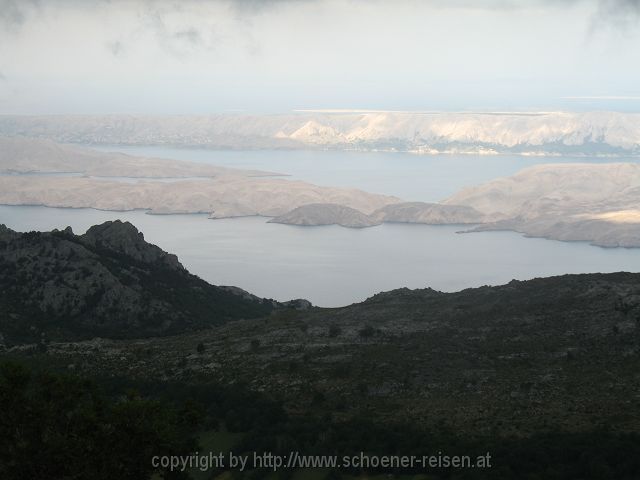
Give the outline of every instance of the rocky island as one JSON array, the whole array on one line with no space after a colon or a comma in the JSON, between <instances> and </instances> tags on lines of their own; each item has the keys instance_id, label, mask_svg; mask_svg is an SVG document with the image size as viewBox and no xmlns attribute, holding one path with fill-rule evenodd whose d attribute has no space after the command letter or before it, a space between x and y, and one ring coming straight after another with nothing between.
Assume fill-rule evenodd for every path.
<instances>
[{"instance_id":1,"label":"rocky island","mask_svg":"<svg viewBox=\"0 0 640 480\"><path fill-rule=\"evenodd\" d=\"M338 225L353 228L361 228L379 225L381 222L373 220L373 216L369 216L353 208L338 204L309 204L298 207L283 215L270 219L268 223L279 223L293 225L311 226L332 225Z\"/></svg>"}]
</instances>

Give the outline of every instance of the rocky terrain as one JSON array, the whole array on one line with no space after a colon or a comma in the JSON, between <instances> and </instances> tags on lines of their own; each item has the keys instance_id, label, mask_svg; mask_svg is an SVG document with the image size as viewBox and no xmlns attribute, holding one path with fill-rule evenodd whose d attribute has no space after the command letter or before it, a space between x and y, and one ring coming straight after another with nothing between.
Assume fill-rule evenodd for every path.
<instances>
[{"instance_id":1,"label":"rocky terrain","mask_svg":"<svg viewBox=\"0 0 640 480\"><path fill-rule=\"evenodd\" d=\"M190 213L208 213L211 219L257 215L274 218L271 222L298 225L340 225L350 227L369 227L385 222L437 224L478 224L472 231L513 230L527 235L567 241L586 241L602 247L640 247L640 165L635 163L581 164L545 164L526 169L508 178L500 178L481 185L464 189L441 203L405 202L398 198L345 188L321 187L306 182L266 177L267 172L237 170L178 161L141 158L118 154L106 154L76 147L59 145L49 141L0 137L0 168L15 174L0 175L0 203L8 205L40 205L52 207L91 208L120 211L143 209L155 214ZM135 182L125 181L121 178L97 178L117 173L121 176L172 177L170 183L154 178L142 178Z\"/></svg>"},{"instance_id":2,"label":"rocky terrain","mask_svg":"<svg viewBox=\"0 0 640 480\"><path fill-rule=\"evenodd\" d=\"M27 341L36 342L63 338L124 337L173 334L190 330L205 328L232 320L266 315L279 304L272 301L244 295L244 291L212 286L186 271L176 257L145 241L143 236L132 224L115 221L92 227L83 235L74 235L70 228L63 231L19 233L0 225L0 337L8 344Z\"/></svg>"},{"instance_id":3,"label":"rocky terrain","mask_svg":"<svg viewBox=\"0 0 640 480\"><path fill-rule=\"evenodd\" d=\"M551 478L635 478L640 425L640 273L567 275L445 293L429 289L401 289L378 294L361 303L337 309L314 308L301 299L286 306L256 297L236 287L212 287L184 270L176 257L148 244L132 225L109 221L78 236L69 231L23 234L0 228L0 373L5 409L23 414L18 425L30 425L40 442L42 419L56 419L77 404L93 418L83 401L104 390L111 395L96 405L99 413L107 402L115 402L117 415L105 423L110 428L121 417L128 437L137 417L160 412L159 398L180 410L161 418L178 421L199 436L199 452L296 450L339 453L363 451L422 454L440 449L445 452L491 452L498 478L525 478L525 472L557 472ZM295 471L300 478L335 478L337 473ZM157 422L140 433L140 442L157 430L163 443L167 438ZM134 415L121 408L125 400L147 412ZM9 445L16 437L14 424L5 422ZM435 472L433 478L452 478L447 472ZM23 387L28 382L44 382L27 391ZM598 461L585 464L583 458L593 455ZM61 406L46 410L53 399ZM33 367L32 375L18 365ZM606 476L615 466L620 474ZM64 425L79 425L62 417ZM194 478L211 478L194 471Z\"/></svg>"},{"instance_id":4,"label":"rocky terrain","mask_svg":"<svg viewBox=\"0 0 640 480\"><path fill-rule=\"evenodd\" d=\"M386 205L367 215L355 209L335 204L310 204L299 207L285 214L269 220L270 223L277 223L306 226L329 225L335 224L347 227L359 228L375 226L385 222L418 223L433 225L460 224L481 224L488 218L472 207L420 202L401 202Z\"/></svg>"},{"instance_id":5,"label":"rocky terrain","mask_svg":"<svg viewBox=\"0 0 640 480\"><path fill-rule=\"evenodd\" d=\"M0 116L0 134L46 138L65 143L194 146L214 148L319 148L408 151L425 154L440 153L469 153L480 154L511 153L527 155L597 154L610 155L640 154L640 115L631 113L603 112L574 113L556 112L507 113L503 112L381 112L306 112L276 115L157 116Z\"/></svg>"},{"instance_id":6,"label":"rocky terrain","mask_svg":"<svg viewBox=\"0 0 640 480\"><path fill-rule=\"evenodd\" d=\"M143 209L158 214L185 213L209 213L211 218L220 218L255 215L270 216L283 215L295 207L315 203L335 203L369 214L381 206L401 201L394 197L369 193L357 189L322 187L308 183L268 177L275 174L257 171L232 169L203 164L159 159L151 159L120 154L103 153L83 148L56 144L50 141L21 138L0 138L0 170L6 173L0 176L0 203L10 205L40 205L53 207L90 208L120 211ZM168 182L156 177L170 177L172 181ZM139 181L128 181L131 177L138 177ZM82 176L69 174L79 172Z\"/></svg>"},{"instance_id":7,"label":"rocky terrain","mask_svg":"<svg viewBox=\"0 0 640 480\"><path fill-rule=\"evenodd\" d=\"M0 203L8 205L40 205L52 207L87 208L121 211L143 209L156 214L187 213L209 213L212 218L222 218L257 215L266 216L276 216L285 214L295 207L315 203L335 203L369 213L387 204L401 201L394 197L369 193L357 189L322 187L305 182L280 179L254 178L227 176L204 180L185 180L166 182L145 180L134 183L78 177L36 177L15 175L11 176L0 176Z\"/></svg>"},{"instance_id":8,"label":"rocky terrain","mask_svg":"<svg viewBox=\"0 0 640 480\"><path fill-rule=\"evenodd\" d=\"M75 173L95 177L171 178L200 177L216 177L224 175L245 176L250 177L280 175L275 173L228 168L199 163L133 156L120 153L98 151L70 145L59 144L52 141L22 137L12 137L0 136L0 174Z\"/></svg>"},{"instance_id":9,"label":"rocky terrain","mask_svg":"<svg viewBox=\"0 0 640 480\"><path fill-rule=\"evenodd\" d=\"M453 205L464 205L472 207L486 215L486 222L473 231L494 230L513 230L532 236L571 241L585 241L604 247L640 247L640 217L638 207L640 203L640 165L633 163L613 163L609 164L558 164L540 165L526 169L510 177L497 179L485 184L463 190L442 203Z\"/></svg>"},{"instance_id":10,"label":"rocky terrain","mask_svg":"<svg viewBox=\"0 0 640 480\"><path fill-rule=\"evenodd\" d=\"M401 203L387 205L377 210L370 215L372 219L382 222L419 223L436 225L443 224L476 224L485 222L485 216L475 209L469 206L449 205L433 203L415 202L403 202Z\"/></svg>"},{"instance_id":11,"label":"rocky terrain","mask_svg":"<svg viewBox=\"0 0 640 480\"><path fill-rule=\"evenodd\" d=\"M357 210L338 204L308 204L296 208L285 214L271 219L268 223L279 223L293 225L309 226L332 225L337 225L354 228L360 228L374 226L380 224L371 217Z\"/></svg>"},{"instance_id":12,"label":"rocky terrain","mask_svg":"<svg viewBox=\"0 0 640 480\"><path fill-rule=\"evenodd\" d=\"M465 290L457 293L403 289L379 294L362 303L338 309L278 310L261 319L231 322L193 333L135 340L98 339L76 342L48 341L39 356L47 365L92 376L124 372L136 381L184 382L191 384L216 381L223 385L240 385L282 400L288 411L301 415L326 412L337 422L364 417L386 425L411 423L421 429L450 429L458 434L520 437L546 431L581 432L601 428L622 432L640 430L640 376L640 274L618 273L562 276ZM6 353L14 357L34 356L34 345L16 345Z\"/></svg>"}]
</instances>

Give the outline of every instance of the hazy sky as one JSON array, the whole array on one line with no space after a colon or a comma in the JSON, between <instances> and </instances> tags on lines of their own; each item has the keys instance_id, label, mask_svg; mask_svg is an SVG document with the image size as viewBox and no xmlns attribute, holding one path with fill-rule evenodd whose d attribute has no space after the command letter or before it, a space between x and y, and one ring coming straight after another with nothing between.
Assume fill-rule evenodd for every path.
<instances>
[{"instance_id":1,"label":"hazy sky","mask_svg":"<svg viewBox=\"0 0 640 480\"><path fill-rule=\"evenodd\" d=\"M296 109L344 108L414 110L468 110L607 109L640 111L640 0L493 0L209 0L155 1L81 0L0 0L0 113L163 113L284 112Z\"/></svg>"}]
</instances>

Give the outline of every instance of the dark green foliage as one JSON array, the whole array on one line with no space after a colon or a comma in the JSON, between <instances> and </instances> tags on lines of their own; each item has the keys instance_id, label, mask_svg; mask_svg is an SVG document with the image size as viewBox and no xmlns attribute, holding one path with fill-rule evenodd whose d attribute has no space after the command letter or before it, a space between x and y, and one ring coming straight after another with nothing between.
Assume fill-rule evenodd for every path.
<instances>
[{"instance_id":1,"label":"dark green foliage","mask_svg":"<svg viewBox=\"0 0 640 480\"><path fill-rule=\"evenodd\" d=\"M224 423L228 430L234 432L246 432L265 429L272 425L283 425L288 418L280 404L264 395L249 391L245 386L241 385L228 386L215 383L199 383L136 381L123 377L103 377L97 380L106 391L112 394L135 387L135 389L145 396L158 399L166 403L184 405L187 412L196 409L204 413L204 422L208 424L219 424Z\"/></svg>"},{"instance_id":2,"label":"dark green foliage","mask_svg":"<svg viewBox=\"0 0 640 480\"><path fill-rule=\"evenodd\" d=\"M360 337L367 338L371 337L375 334L375 330L372 326L368 325L367 325L360 329L358 333L359 333Z\"/></svg>"},{"instance_id":3,"label":"dark green foliage","mask_svg":"<svg viewBox=\"0 0 640 480\"><path fill-rule=\"evenodd\" d=\"M337 325L334 324L329 327L329 337L334 338L338 336L342 333L342 329Z\"/></svg>"},{"instance_id":4,"label":"dark green foliage","mask_svg":"<svg viewBox=\"0 0 640 480\"><path fill-rule=\"evenodd\" d=\"M18 364L5 363L0 366L0 443L0 478L7 480L46 478L52 480L65 478L92 479L147 479L154 470L151 463L151 456L185 454L196 447L188 432L184 419L191 425L198 422L194 407L189 407L180 415L171 405L132 394L115 398L105 397L93 383L78 378L48 373L33 373Z\"/></svg>"},{"instance_id":5,"label":"dark green foliage","mask_svg":"<svg viewBox=\"0 0 640 480\"><path fill-rule=\"evenodd\" d=\"M0 408L12 414L0 416L0 478L8 480L30 478L146 479L152 474L149 458L154 455L185 454L196 449L188 432L224 426L228 431L242 433L242 440L234 448L234 453L269 452L284 456L295 450L305 455L358 455L361 450L369 455L430 455L439 454L480 456L490 452L492 468L485 470L432 469L428 471L432 479L550 479L554 480L593 479L636 479L640 468L640 437L636 434L619 434L603 431L579 433L549 433L520 438L460 435L446 428L426 430L412 424L384 425L364 417L341 421L327 414L325 397L321 393L314 399L315 413L300 416L287 414L278 402L238 385L133 382L125 378L105 378L100 381L104 395L88 381L59 375L31 373L15 364L4 364L0 370ZM404 469L364 469L369 473L424 474L425 468ZM333 479L343 474L360 475L362 470L333 471ZM261 472L236 472L234 478L253 478ZM135 385L140 393L123 396L121 392Z\"/></svg>"}]
</instances>

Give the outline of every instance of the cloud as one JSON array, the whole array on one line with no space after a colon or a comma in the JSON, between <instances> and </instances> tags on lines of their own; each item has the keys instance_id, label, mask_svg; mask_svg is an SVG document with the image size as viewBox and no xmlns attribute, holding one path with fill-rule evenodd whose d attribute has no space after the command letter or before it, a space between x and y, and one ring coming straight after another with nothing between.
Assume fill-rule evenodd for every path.
<instances>
[{"instance_id":1,"label":"cloud","mask_svg":"<svg viewBox=\"0 0 640 480\"><path fill-rule=\"evenodd\" d=\"M593 19L591 30L594 31L604 27L611 28L624 32L637 25L640 20L640 0L599 0L596 12Z\"/></svg>"},{"instance_id":2,"label":"cloud","mask_svg":"<svg viewBox=\"0 0 640 480\"><path fill-rule=\"evenodd\" d=\"M258 14L269 10L286 8L304 6L304 5L322 3L330 3L325 0L218 0L219 3L223 3L230 6L240 13L251 14ZM358 1L362 3L376 3L380 0L351 0L354 1Z\"/></svg>"},{"instance_id":3,"label":"cloud","mask_svg":"<svg viewBox=\"0 0 640 480\"><path fill-rule=\"evenodd\" d=\"M202 35L199 30L194 27L189 28L184 30L177 31L173 35L175 39L182 40L195 46L203 44L203 39Z\"/></svg>"},{"instance_id":4,"label":"cloud","mask_svg":"<svg viewBox=\"0 0 640 480\"><path fill-rule=\"evenodd\" d=\"M203 12L199 10L194 15L185 15L185 5L190 6L188 2L178 5L167 2L160 2L163 4L155 7L145 5L142 11L142 29L148 29L155 37L160 47L166 52L178 58L186 56L198 49L208 51L214 50L219 40L215 33L216 29L216 16L209 13L198 16L196 15ZM197 1L191 5L202 8L206 2ZM214 0L208 3L221 3Z\"/></svg>"},{"instance_id":5,"label":"cloud","mask_svg":"<svg viewBox=\"0 0 640 480\"><path fill-rule=\"evenodd\" d=\"M40 0L0 0L0 25L5 28L12 31L19 29L28 19L33 12L40 4Z\"/></svg>"},{"instance_id":6,"label":"cloud","mask_svg":"<svg viewBox=\"0 0 640 480\"><path fill-rule=\"evenodd\" d=\"M125 47L123 42L118 40L119 41L107 42L106 46L107 48L113 56L118 57L119 57L123 55L125 51Z\"/></svg>"},{"instance_id":7,"label":"cloud","mask_svg":"<svg viewBox=\"0 0 640 480\"><path fill-rule=\"evenodd\" d=\"M599 14L605 17L620 17L628 15L640 15L640 0L599 0Z\"/></svg>"}]
</instances>

